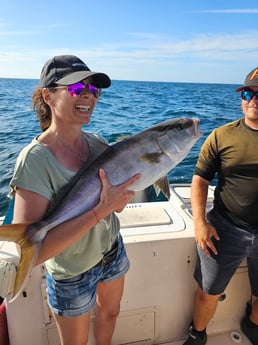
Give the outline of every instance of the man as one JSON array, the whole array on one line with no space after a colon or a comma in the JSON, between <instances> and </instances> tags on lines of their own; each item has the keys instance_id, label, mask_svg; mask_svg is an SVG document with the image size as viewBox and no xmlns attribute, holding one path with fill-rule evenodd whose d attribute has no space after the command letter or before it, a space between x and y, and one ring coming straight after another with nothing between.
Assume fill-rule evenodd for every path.
<instances>
[{"instance_id":1,"label":"man","mask_svg":"<svg viewBox=\"0 0 258 345\"><path fill-rule=\"evenodd\" d=\"M250 283L253 295L258 298L258 148L258 66L248 74L242 87L238 88L236 92L241 92L242 106L244 117L213 130L202 146L192 181L191 195L195 232L195 239L197 244L198 258L194 275L198 285L194 299L194 305L193 320L190 327L189 336L183 345L201 345L206 344L207 340L206 328L216 309L218 299L225 289L237 268L244 258L247 258ZM254 345L258 345L258 300L256 300L241 321L241 328L244 333ZM218 180L214 195L214 208L205 216L205 208L209 183L214 177L216 173Z\"/></svg>"}]
</instances>

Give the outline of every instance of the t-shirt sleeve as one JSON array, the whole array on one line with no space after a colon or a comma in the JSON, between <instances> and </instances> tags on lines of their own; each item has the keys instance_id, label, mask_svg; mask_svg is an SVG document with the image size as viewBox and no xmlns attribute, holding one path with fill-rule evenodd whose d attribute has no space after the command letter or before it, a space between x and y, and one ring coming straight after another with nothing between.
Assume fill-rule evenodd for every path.
<instances>
[{"instance_id":1,"label":"t-shirt sleeve","mask_svg":"<svg viewBox=\"0 0 258 345\"><path fill-rule=\"evenodd\" d=\"M47 157L37 146L31 146L33 147L23 149L19 155L16 162L14 171L13 176L10 182L11 188L15 191L16 187L22 188L36 193L43 196L49 200L51 200L53 193L51 186L51 182L49 176L48 171L46 168Z\"/></svg>"},{"instance_id":2,"label":"t-shirt sleeve","mask_svg":"<svg viewBox=\"0 0 258 345\"><path fill-rule=\"evenodd\" d=\"M217 144L216 131L214 130L206 139L202 146L195 168L194 174L200 176L205 179L209 181L211 181L214 177L215 173L218 171L219 167L219 160Z\"/></svg>"}]
</instances>

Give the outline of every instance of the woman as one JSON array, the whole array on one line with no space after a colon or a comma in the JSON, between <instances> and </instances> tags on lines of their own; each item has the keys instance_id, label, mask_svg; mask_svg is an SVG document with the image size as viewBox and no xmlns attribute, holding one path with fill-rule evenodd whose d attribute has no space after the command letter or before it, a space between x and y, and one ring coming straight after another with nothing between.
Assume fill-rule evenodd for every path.
<instances>
[{"instance_id":1,"label":"woman","mask_svg":"<svg viewBox=\"0 0 258 345\"><path fill-rule=\"evenodd\" d=\"M119 310L124 284L124 276L129 268L129 263L119 231L119 221L113 212L122 210L135 194L127 189L140 177L136 175L122 185L114 187L110 185L104 170L100 169L99 174L102 184L102 190L99 203L91 210L78 217L64 223L48 232L43 244L36 265L45 262L47 273L47 287L48 303L54 315L62 345L85 345L88 340L90 311L95 307L94 333L97 345L106 345L110 344ZM110 87L110 79L105 73L92 72L77 56L65 55L55 57L46 62L41 73L40 86L33 95L33 104L43 132L22 150L17 160L14 173L10 184L15 194L15 202L13 223L31 223L40 220L48 209L51 200L62 186L67 183L85 162L89 163L106 149L107 145L95 135L82 132L82 126L88 124L102 88Z\"/></svg>"}]
</instances>

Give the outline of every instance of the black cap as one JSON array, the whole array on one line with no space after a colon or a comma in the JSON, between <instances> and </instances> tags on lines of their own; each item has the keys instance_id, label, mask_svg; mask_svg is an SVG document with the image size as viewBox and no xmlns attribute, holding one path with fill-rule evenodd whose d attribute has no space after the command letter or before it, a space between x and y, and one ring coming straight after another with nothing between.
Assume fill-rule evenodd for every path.
<instances>
[{"instance_id":1,"label":"black cap","mask_svg":"<svg viewBox=\"0 0 258 345\"><path fill-rule=\"evenodd\" d=\"M251 71L246 77L243 86L235 90L237 92L241 91L249 87L256 86L258 86L258 67L257 67Z\"/></svg>"},{"instance_id":2,"label":"black cap","mask_svg":"<svg viewBox=\"0 0 258 345\"><path fill-rule=\"evenodd\" d=\"M91 77L93 85L100 88L108 88L111 84L110 78L104 73L96 72L91 71L88 67L82 60L77 57L73 55L59 55L61 56L56 56L46 62L42 69L41 73L40 82L40 87L53 87L57 85L70 85L81 81L86 78Z\"/></svg>"}]
</instances>

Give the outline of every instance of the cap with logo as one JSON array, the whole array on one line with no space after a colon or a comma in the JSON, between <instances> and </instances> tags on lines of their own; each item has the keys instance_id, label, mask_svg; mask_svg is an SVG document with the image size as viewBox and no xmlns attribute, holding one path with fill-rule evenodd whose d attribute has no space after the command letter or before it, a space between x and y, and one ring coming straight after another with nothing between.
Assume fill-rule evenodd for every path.
<instances>
[{"instance_id":1,"label":"cap with logo","mask_svg":"<svg viewBox=\"0 0 258 345\"><path fill-rule=\"evenodd\" d=\"M258 88L258 67L257 67L251 71L246 77L244 83L244 85L240 87L235 90L237 92L241 91L245 89L247 89L253 86L257 86Z\"/></svg>"},{"instance_id":2,"label":"cap with logo","mask_svg":"<svg viewBox=\"0 0 258 345\"><path fill-rule=\"evenodd\" d=\"M73 55L60 55L52 58L46 62L42 69L40 79L40 87L54 87L58 85L69 85L74 84L83 80L90 77L93 85L99 88L107 88L111 85L111 81L109 77L104 73L91 71L87 65L83 61L77 57Z\"/></svg>"}]
</instances>

